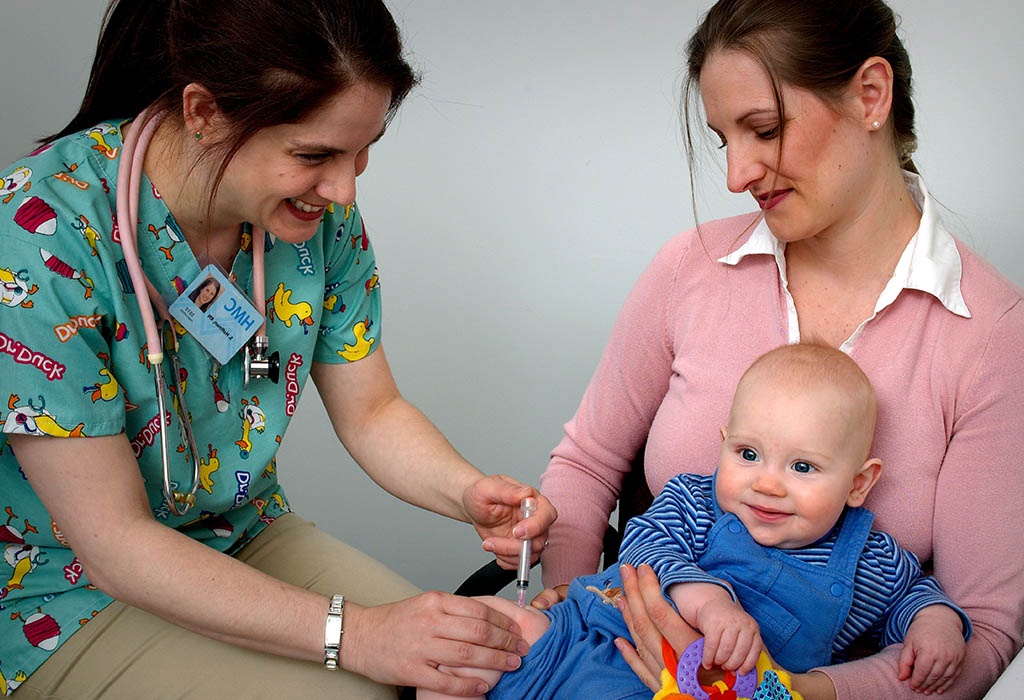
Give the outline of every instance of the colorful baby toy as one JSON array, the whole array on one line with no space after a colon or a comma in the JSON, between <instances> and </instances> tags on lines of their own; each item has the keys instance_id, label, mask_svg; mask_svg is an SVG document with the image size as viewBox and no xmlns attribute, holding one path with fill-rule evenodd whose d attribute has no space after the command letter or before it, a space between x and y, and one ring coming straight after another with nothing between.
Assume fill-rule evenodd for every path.
<instances>
[{"instance_id":1,"label":"colorful baby toy","mask_svg":"<svg viewBox=\"0 0 1024 700\"><path fill-rule=\"evenodd\" d=\"M698 638L677 658L675 652L666 640L662 639L662 654L665 666L661 673L662 688L654 695L653 700L803 700L802 696L791 688L791 677L785 670L775 669L767 652L762 651L756 665L756 669L738 677L733 672L724 672L724 678L703 686L698 680L698 672L703 654L704 638Z\"/></svg>"}]
</instances>

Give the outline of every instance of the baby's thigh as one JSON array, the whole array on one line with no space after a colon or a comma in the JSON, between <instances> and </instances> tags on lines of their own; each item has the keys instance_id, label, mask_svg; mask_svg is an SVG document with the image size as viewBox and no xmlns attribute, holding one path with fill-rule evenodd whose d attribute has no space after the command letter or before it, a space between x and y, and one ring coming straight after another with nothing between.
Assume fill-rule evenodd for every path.
<instances>
[{"instance_id":1,"label":"baby's thigh","mask_svg":"<svg viewBox=\"0 0 1024 700\"><path fill-rule=\"evenodd\" d=\"M521 608L515 603L508 599L492 596L480 596L475 598L510 618L522 629L522 635L529 645L533 645L547 630L550 625L550 619L542 612L530 606Z\"/></svg>"},{"instance_id":2,"label":"baby's thigh","mask_svg":"<svg viewBox=\"0 0 1024 700\"><path fill-rule=\"evenodd\" d=\"M550 619L541 612L531 607L521 608L510 600L492 596L483 596L474 598L512 619L521 629L522 635L528 644L532 645L543 635L550 625ZM489 689L494 687L503 675L500 671L463 667L453 667L442 665L437 670L464 678L478 678L484 681ZM454 700L453 696L420 689L417 692L417 700Z\"/></svg>"}]
</instances>

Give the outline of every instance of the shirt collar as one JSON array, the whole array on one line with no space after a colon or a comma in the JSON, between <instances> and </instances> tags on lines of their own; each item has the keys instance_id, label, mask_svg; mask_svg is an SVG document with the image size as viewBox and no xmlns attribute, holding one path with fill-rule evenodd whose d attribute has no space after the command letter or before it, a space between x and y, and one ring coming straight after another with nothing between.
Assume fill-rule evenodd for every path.
<instances>
[{"instance_id":1,"label":"shirt collar","mask_svg":"<svg viewBox=\"0 0 1024 700\"><path fill-rule=\"evenodd\" d=\"M971 315L961 293L962 263L954 238L944 227L936 211L936 203L927 190L920 176L904 170L904 178L914 203L921 212L919 228L904 250L891 277L880 295L875 308L876 313L893 302L903 289L914 289L931 294L952 313L969 319ZM776 259L782 278L785 279L785 245L773 235L765 220L761 218L746 241L734 251L718 259L722 264L735 265L747 255L764 254L771 255Z\"/></svg>"}]
</instances>

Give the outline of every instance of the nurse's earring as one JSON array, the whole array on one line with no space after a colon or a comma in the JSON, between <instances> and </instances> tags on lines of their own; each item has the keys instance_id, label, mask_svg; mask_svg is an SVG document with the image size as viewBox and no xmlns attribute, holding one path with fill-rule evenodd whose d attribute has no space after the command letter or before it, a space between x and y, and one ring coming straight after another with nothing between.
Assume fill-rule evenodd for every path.
<instances>
[{"instance_id":1,"label":"nurse's earring","mask_svg":"<svg viewBox=\"0 0 1024 700\"><path fill-rule=\"evenodd\" d=\"M881 123L877 120L876 120L871 123L871 125L872 129L877 130L881 127ZM197 138L201 138L198 132L197 133Z\"/></svg>"},{"instance_id":2,"label":"nurse's earring","mask_svg":"<svg viewBox=\"0 0 1024 700\"><path fill-rule=\"evenodd\" d=\"M195 139L200 141L202 137L202 133L200 131L196 131L194 134ZM875 122L876 126L879 122Z\"/></svg>"}]
</instances>

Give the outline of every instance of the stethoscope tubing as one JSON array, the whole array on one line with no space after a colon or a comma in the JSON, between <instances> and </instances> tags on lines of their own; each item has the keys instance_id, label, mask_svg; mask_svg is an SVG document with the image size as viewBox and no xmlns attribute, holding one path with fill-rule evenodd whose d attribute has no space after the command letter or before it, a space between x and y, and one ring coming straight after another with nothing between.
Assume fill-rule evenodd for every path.
<instances>
[{"instance_id":1,"label":"stethoscope tubing","mask_svg":"<svg viewBox=\"0 0 1024 700\"><path fill-rule=\"evenodd\" d=\"M165 398L166 379L163 367L164 347L154 313L155 306L163 324L170 324L173 349L169 353L175 378L179 376L180 368L176 352L178 341L166 303L143 271L137 247L138 204L145 154L150 140L167 113L165 109L154 113L152 108L147 108L128 126L124 134L121 157L119 162L116 201L117 224L126 265L135 290L146 337L147 358L154 370L154 380L157 403L162 466L163 496L171 512L179 517L185 515L192 506L200 483L199 455L183 393L174 384L179 410L179 419L186 435L193 466L192 484L187 492L175 491L170 482ZM253 301L262 320L257 336L266 337L266 306L264 269L265 233L261 228L252 227L253 280ZM142 294L143 288L150 303L146 304Z\"/></svg>"}]
</instances>

